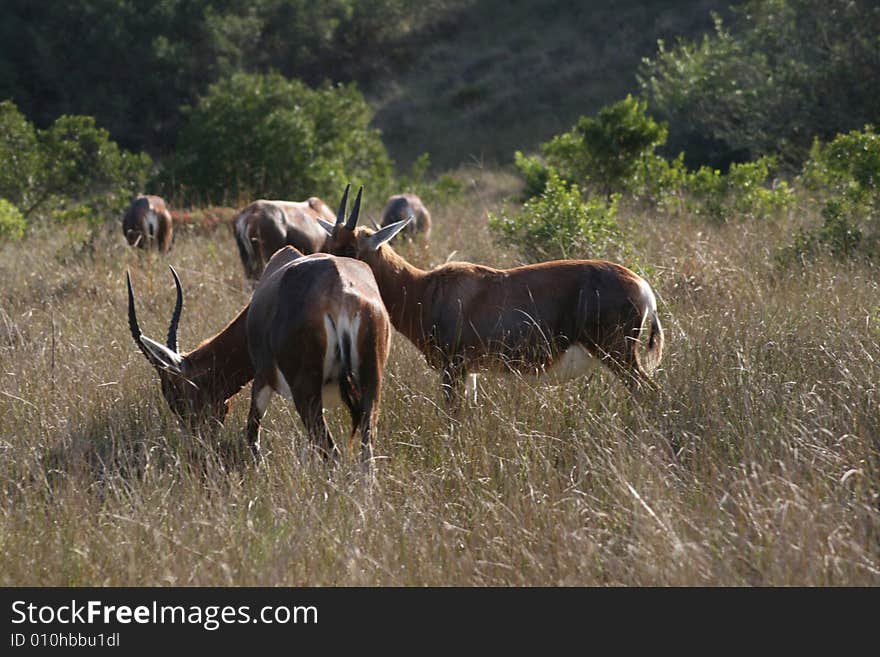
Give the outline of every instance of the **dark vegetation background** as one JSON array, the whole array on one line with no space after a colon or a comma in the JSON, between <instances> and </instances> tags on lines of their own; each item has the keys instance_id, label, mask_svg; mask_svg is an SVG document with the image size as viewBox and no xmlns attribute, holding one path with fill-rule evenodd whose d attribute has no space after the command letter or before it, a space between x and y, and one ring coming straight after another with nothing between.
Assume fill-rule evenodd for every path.
<instances>
[{"instance_id":1,"label":"dark vegetation background","mask_svg":"<svg viewBox=\"0 0 880 657\"><path fill-rule=\"evenodd\" d=\"M194 104L210 85L236 72L276 72L314 86L327 81L357 83L376 109L375 125L381 129L392 157L405 167L426 150L437 167L450 168L471 157L500 161L511 158L513 150L532 147L572 124L576 118L638 89L634 73L642 57L654 55L657 39L693 38L712 28L710 9L727 14L727 0L595 1L550 0L546 2L465 0L326 0L318 3L305 0L63 0L57 1L3 0L0 28L0 98L12 99L30 120L45 128L61 114L91 114L124 149L148 151L154 158L171 152L178 141L182 106Z\"/></svg>"}]
</instances>

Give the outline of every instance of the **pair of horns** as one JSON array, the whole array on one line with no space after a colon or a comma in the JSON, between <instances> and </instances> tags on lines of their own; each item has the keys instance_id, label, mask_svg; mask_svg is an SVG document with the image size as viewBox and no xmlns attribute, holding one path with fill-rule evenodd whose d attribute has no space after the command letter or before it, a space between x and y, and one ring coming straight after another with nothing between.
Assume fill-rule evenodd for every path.
<instances>
[{"instance_id":1,"label":"pair of horns","mask_svg":"<svg viewBox=\"0 0 880 657\"><path fill-rule=\"evenodd\" d=\"M351 184L349 182L344 192L337 216L335 225L331 225L319 218L318 222L331 237L336 227L343 226L348 230L352 231L356 228L359 216L363 190L363 186L360 187L351 213L346 221L345 216ZM375 251L383 244L389 241L409 223L415 218L411 215L406 219L384 227L380 227L373 222L376 233L367 238L364 244L365 248Z\"/></svg>"},{"instance_id":2,"label":"pair of horns","mask_svg":"<svg viewBox=\"0 0 880 657\"><path fill-rule=\"evenodd\" d=\"M182 310L183 302L182 288L178 274L173 267L169 267L173 276L176 288L176 302L169 327L165 346L142 334L136 316L134 296L131 280L130 273L126 271L126 278L128 294L128 318L130 331L133 338L138 347L151 362L165 367L177 365L181 359L178 353L177 331Z\"/></svg>"},{"instance_id":3,"label":"pair of horns","mask_svg":"<svg viewBox=\"0 0 880 657\"><path fill-rule=\"evenodd\" d=\"M344 224L347 229L353 231L356 227L359 216L360 209L363 190L363 185L359 188L352 211L347 221L345 221L345 214L347 207L347 201L351 186L350 182L346 187L340 205L337 215L336 224L338 226Z\"/></svg>"}]
</instances>

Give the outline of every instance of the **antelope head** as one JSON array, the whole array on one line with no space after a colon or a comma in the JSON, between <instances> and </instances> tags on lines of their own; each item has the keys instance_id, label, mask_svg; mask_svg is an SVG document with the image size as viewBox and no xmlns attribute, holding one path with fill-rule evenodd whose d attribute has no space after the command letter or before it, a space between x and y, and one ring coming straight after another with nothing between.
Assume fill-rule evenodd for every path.
<instances>
[{"instance_id":1,"label":"antelope head","mask_svg":"<svg viewBox=\"0 0 880 657\"><path fill-rule=\"evenodd\" d=\"M128 296L128 318L131 334L137 346L159 375L163 395L170 408L185 427L195 430L202 424L212 420L222 423L228 411L228 403L222 395L218 396L204 378L204 373L197 371L191 359L178 351L177 331L183 304L182 287L176 271L170 266L176 288L176 301L165 345L142 334L136 316L134 296L130 274L126 272Z\"/></svg>"},{"instance_id":2,"label":"antelope head","mask_svg":"<svg viewBox=\"0 0 880 657\"><path fill-rule=\"evenodd\" d=\"M405 219L376 230L365 228L357 229L363 190L363 186L360 187L351 213L346 221L347 200L351 185L349 184L345 189L337 215L336 223L331 225L327 222L318 220L328 235L324 245L322 251L338 256L356 258L371 264L380 247L392 239L414 219L412 215Z\"/></svg>"}]
</instances>

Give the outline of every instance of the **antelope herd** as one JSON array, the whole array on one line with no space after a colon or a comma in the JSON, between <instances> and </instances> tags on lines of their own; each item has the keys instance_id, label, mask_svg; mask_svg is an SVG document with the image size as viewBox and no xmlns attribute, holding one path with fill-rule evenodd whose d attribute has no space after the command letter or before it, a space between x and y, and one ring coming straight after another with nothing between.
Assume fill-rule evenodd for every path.
<instances>
[{"instance_id":1,"label":"antelope herd","mask_svg":"<svg viewBox=\"0 0 880 657\"><path fill-rule=\"evenodd\" d=\"M274 392L293 402L313 445L325 459L335 459L339 452L324 420L324 410L342 401L353 421L349 443L360 437L361 459L370 467L392 326L420 350L429 365L441 372L443 394L451 411L459 411L465 377L485 369L546 379L557 384L586 373L602 362L633 391L658 388L651 376L661 361L664 339L654 294L648 282L622 265L602 260L563 260L505 269L452 261L426 272L411 264L388 244L398 233L429 235L431 216L417 195L391 196L376 229L357 227L363 192L362 186L347 218L348 185L336 215L316 196L302 202L258 200L244 208L233 221L234 235L247 277L256 283L249 303L218 333L187 353L179 353L176 336L183 305L183 293L178 274L171 268L178 295L164 345L140 333L131 278L127 273L129 325L134 342L157 371L166 403L188 431L196 432L224 423L231 398L252 381L246 437L255 457L260 457L259 426ZM139 196L125 215L124 230L129 244L168 251L171 228L166 206L158 197Z\"/></svg>"}]
</instances>

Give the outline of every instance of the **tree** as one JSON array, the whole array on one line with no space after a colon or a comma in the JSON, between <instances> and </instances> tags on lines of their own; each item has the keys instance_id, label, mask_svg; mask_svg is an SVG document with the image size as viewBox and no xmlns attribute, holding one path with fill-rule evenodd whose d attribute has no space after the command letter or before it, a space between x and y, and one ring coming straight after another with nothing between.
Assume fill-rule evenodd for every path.
<instances>
[{"instance_id":1,"label":"tree","mask_svg":"<svg viewBox=\"0 0 880 657\"><path fill-rule=\"evenodd\" d=\"M655 59L643 61L638 80L652 110L672 126L669 146L672 153L687 146L689 165L708 163L725 169L730 162L754 159L763 154L777 154L788 169L796 169L807 158L814 136L823 139L880 120L880 39L880 7L870 0L749 0L734 10L733 28L728 30L716 16L715 34L695 43L682 40L669 49L661 42Z\"/></svg>"},{"instance_id":2,"label":"tree","mask_svg":"<svg viewBox=\"0 0 880 657\"><path fill-rule=\"evenodd\" d=\"M373 112L354 85L325 85L315 90L296 80L288 80L277 74L255 75L239 73L213 85L195 107L186 110L187 122L183 129L177 154L162 177L166 186L181 186L204 201L219 202L259 197L300 198L321 194L334 199L347 182L356 181L367 186L373 194L385 194L392 172L392 164L377 130L369 127Z\"/></svg>"},{"instance_id":3,"label":"tree","mask_svg":"<svg viewBox=\"0 0 880 657\"><path fill-rule=\"evenodd\" d=\"M151 165L151 159L144 154L134 154L122 150L109 137L109 133L96 125L94 118L86 116L61 116L47 130L38 130L23 117L13 102L0 102L0 196L19 208L24 218L47 217L64 209L85 209L94 217L121 210L134 194L142 190Z\"/></svg>"}]
</instances>

